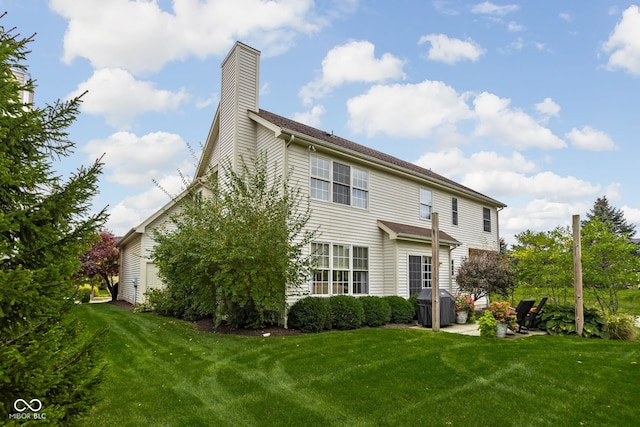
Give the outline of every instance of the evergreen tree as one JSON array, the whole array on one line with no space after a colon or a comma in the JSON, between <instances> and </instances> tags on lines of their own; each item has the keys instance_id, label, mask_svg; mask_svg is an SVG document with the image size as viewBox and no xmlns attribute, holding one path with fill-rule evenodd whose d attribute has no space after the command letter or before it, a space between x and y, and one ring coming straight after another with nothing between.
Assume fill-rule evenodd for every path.
<instances>
[{"instance_id":1,"label":"evergreen tree","mask_svg":"<svg viewBox=\"0 0 640 427\"><path fill-rule=\"evenodd\" d=\"M583 221L583 225L588 221L595 219L597 219L605 223L610 229L614 233L619 236L623 236L630 237L634 235L635 231L635 225L627 222L622 211L610 205L605 195L601 198L597 198L592 209L586 214L587 218L587 221Z\"/></svg>"},{"instance_id":2,"label":"evergreen tree","mask_svg":"<svg viewBox=\"0 0 640 427\"><path fill-rule=\"evenodd\" d=\"M67 130L77 116L80 102L78 98L38 108L21 100L20 93L34 90L33 81L20 82L15 73L26 73L25 60L33 37L24 38L0 25L0 423L18 423L30 418L43 417L52 425L66 424L93 405L97 398L96 387L99 383L104 364L101 357L100 335L85 332L70 312L74 306L75 288L72 277L80 267L79 256L91 245L91 238L104 222L106 215L104 210L91 216L91 199L97 189L97 180L102 168L100 161L87 168L81 168L65 179L55 174L53 162L70 154L75 144L69 140Z\"/></svg>"}]
</instances>

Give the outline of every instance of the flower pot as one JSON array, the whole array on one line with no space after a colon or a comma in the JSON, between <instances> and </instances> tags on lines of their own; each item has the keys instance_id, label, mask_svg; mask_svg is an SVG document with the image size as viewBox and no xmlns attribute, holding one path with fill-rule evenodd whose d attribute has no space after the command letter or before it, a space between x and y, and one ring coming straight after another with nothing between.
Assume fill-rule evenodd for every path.
<instances>
[{"instance_id":1,"label":"flower pot","mask_svg":"<svg viewBox=\"0 0 640 427\"><path fill-rule=\"evenodd\" d=\"M496 337L499 338L504 338L506 335L507 330L508 326L507 323L498 322L497 325L497 332Z\"/></svg>"},{"instance_id":2,"label":"flower pot","mask_svg":"<svg viewBox=\"0 0 640 427\"><path fill-rule=\"evenodd\" d=\"M467 321L468 316L468 312L466 311L457 311L456 314L456 323L459 324L465 324Z\"/></svg>"}]
</instances>

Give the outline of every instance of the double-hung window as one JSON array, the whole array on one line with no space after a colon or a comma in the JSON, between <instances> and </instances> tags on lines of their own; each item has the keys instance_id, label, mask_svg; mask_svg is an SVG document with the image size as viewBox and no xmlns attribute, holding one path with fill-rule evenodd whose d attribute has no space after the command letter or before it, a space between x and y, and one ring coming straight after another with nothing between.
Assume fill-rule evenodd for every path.
<instances>
[{"instance_id":1,"label":"double-hung window","mask_svg":"<svg viewBox=\"0 0 640 427\"><path fill-rule=\"evenodd\" d=\"M312 243L311 248L311 252L315 259L315 269L313 274L312 291L313 294L322 295L329 295L329 283L330 265L329 244L323 243Z\"/></svg>"},{"instance_id":2,"label":"double-hung window","mask_svg":"<svg viewBox=\"0 0 640 427\"><path fill-rule=\"evenodd\" d=\"M311 250L315 260L315 266L311 286L312 295L338 295L349 294L353 295L368 294L369 290L368 276L369 262L369 255L368 248L343 244L317 243L312 243Z\"/></svg>"},{"instance_id":3,"label":"double-hung window","mask_svg":"<svg viewBox=\"0 0 640 427\"><path fill-rule=\"evenodd\" d=\"M491 232L491 212L489 208L483 207L483 230L486 232Z\"/></svg>"},{"instance_id":4,"label":"double-hung window","mask_svg":"<svg viewBox=\"0 0 640 427\"><path fill-rule=\"evenodd\" d=\"M315 155L311 155L310 188L310 197L313 199L327 201L331 200L332 202L366 209L368 206L368 190L369 175L367 171L345 164L338 162L329 160Z\"/></svg>"},{"instance_id":5,"label":"double-hung window","mask_svg":"<svg viewBox=\"0 0 640 427\"><path fill-rule=\"evenodd\" d=\"M431 190L420 188L420 218L425 219L431 219L432 205L432 194Z\"/></svg>"},{"instance_id":6,"label":"double-hung window","mask_svg":"<svg viewBox=\"0 0 640 427\"><path fill-rule=\"evenodd\" d=\"M454 197L453 196L451 200L452 204L452 225L458 225L458 199Z\"/></svg>"},{"instance_id":7,"label":"double-hung window","mask_svg":"<svg viewBox=\"0 0 640 427\"><path fill-rule=\"evenodd\" d=\"M409 294L410 296L419 292L423 288L432 286L432 268L431 257L423 256L409 255Z\"/></svg>"},{"instance_id":8,"label":"double-hung window","mask_svg":"<svg viewBox=\"0 0 640 427\"><path fill-rule=\"evenodd\" d=\"M311 169L310 192L311 199L329 200L330 170L330 161L316 156L311 156Z\"/></svg>"},{"instance_id":9,"label":"double-hung window","mask_svg":"<svg viewBox=\"0 0 640 427\"><path fill-rule=\"evenodd\" d=\"M350 205L350 185L351 181L350 166L342 164L337 162L333 162L333 202Z\"/></svg>"}]
</instances>

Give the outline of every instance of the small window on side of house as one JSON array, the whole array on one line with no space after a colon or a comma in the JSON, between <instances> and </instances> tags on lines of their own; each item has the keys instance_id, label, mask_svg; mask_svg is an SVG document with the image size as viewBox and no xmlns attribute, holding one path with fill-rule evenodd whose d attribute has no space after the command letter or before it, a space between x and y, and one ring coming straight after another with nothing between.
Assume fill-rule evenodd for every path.
<instances>
[{"instance_id":1,"label":"small window on side of house","mask_svg":"<svg viewBox=\"0 0 640 427\"><path fill-rule=\"evenodd\" d=\"M420 219L431 219L432 205L432 191L424 188L420 188Z\"/></svg>"},{"instance_id":2,"label":"small window on side of house","mask_svg":"<svg viewBox=\"0 0 640 427\"><path fill-rule=\"evenodd\" d=\"M458 224L458 199L454 197L453 196L451 200L452 202L452 224L457 226Z\"/></svg>"},{"instance_id":3,"label":"small window on side of house","mask_svg":"<svg viewBox=\"0 0 640 427\"><path fill-rule=\"evenodd\" d=\"M489 208L483 207L483 230L486 232L491 232L491 212Z\"/></svg>"}]
</instances>

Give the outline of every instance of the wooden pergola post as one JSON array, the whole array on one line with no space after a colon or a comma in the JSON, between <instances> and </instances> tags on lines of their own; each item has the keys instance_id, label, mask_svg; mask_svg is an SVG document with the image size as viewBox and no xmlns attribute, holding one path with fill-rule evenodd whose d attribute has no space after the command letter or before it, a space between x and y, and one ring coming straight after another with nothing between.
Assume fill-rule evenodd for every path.
<instances>
[{"instance_id":1,"label":"wooden pergola post","mask_svg":"<svg viewBox=\"0 0 640 427\"><path fill-rule=\"evenodd\" d=\"M434 212L432 215L432 291L432 331L440 331L440 306L439 283L439 220L438 213Z\"/></svg>"},{"instance_id":2,"label":"wooden pergola post","mask_svg":"<svg viewBox=\"0 0 640 427\"><path fill-rule=\"evenodd\" d=\"M573 215L572 221L573 231L573 250L574 272L574 283L575 305L575 321L576 331L580 337L583 331L584 320L583 297L582 271L581 258L581 236L580 227L581 229L580 215Z\"/></svg>"}]
</instances>

